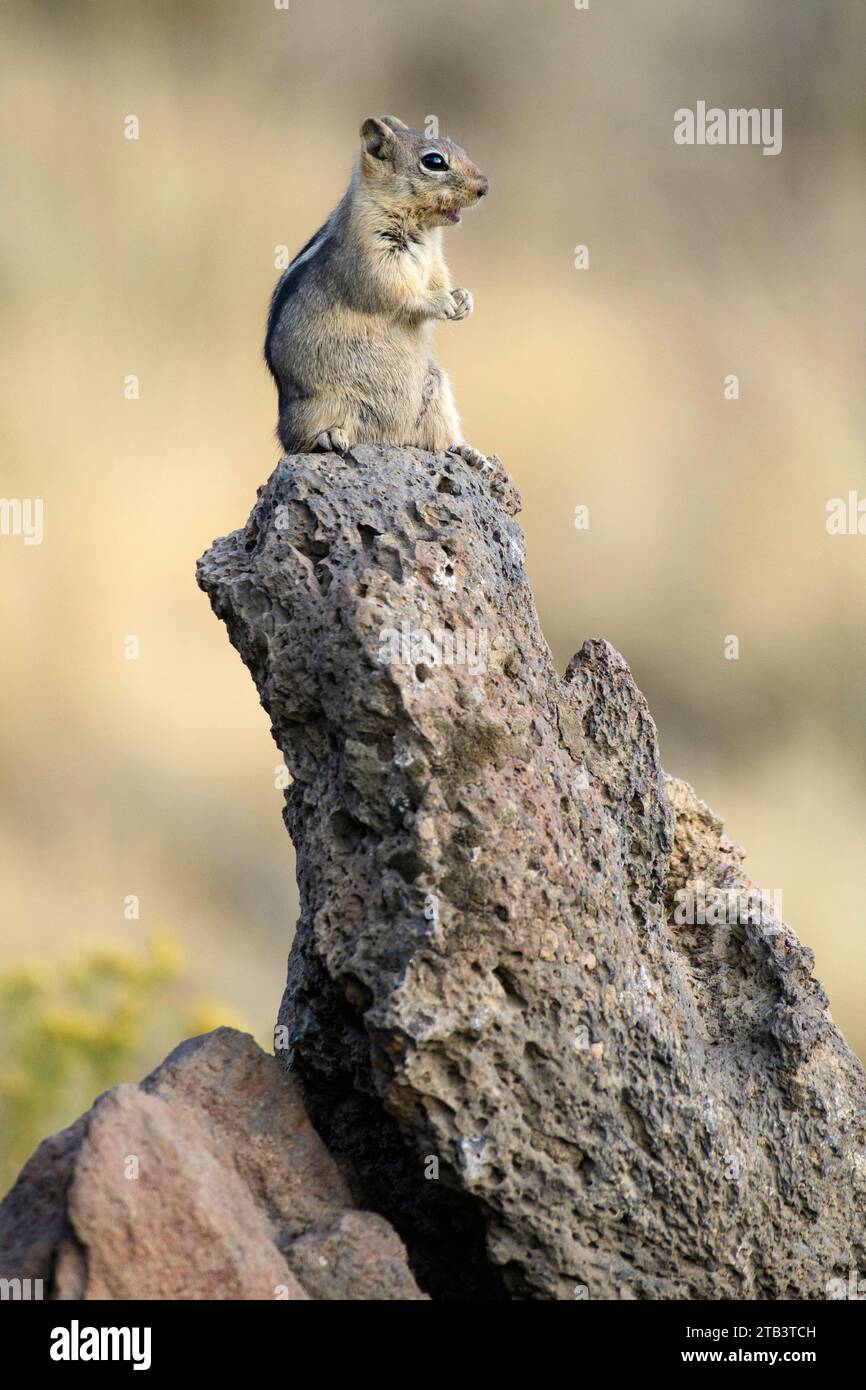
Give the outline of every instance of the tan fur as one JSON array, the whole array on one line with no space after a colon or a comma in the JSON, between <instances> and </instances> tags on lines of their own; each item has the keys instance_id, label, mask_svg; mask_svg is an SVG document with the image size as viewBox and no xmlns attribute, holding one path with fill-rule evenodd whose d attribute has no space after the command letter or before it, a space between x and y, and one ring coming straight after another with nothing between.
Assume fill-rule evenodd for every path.
<instances>
[{"instance_id":1,"label":"tan fur","mask_svg":"<svg viewBox=\"0 0 866 1390\"><path fill-rule=\"evenodd\" d=\"M288 453L320 448L343 451L357 443L389 443L435 450L457 448L474 462L484 458L463 442L449 381L431 354L432 329L436 320L460 320L472 312L472 297L466 289L451 289L442 251L442 227L459 219L459 211L487 193L487 180L457 144L407 128L393 116L366 120L361 127L361 151L347 193L320 233L292 263L274 293L265 350L280 396L279 438ZM445 161L446 169L427 169L421 161L433 157Z\"/></svg>"}]
</instances>

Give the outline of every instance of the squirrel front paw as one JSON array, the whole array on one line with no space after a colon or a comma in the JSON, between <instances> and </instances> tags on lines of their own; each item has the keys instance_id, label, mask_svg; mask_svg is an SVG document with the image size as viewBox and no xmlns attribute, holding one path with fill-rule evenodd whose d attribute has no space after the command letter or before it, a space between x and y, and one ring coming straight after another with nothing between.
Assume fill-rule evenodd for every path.
<instances>
[{"instance_id":1,"label":"squirrel front paw","mask_svg":"<svg viewBox=\"0 0 866 1390\"><path fill-rule=\"evenodd\" d=\"M340 428L334 428L321 432L313 442L312 450L318 452L332 452L344 455L348 452L350 445L347 435Z\"/></svg>"},{"instance_id":2,"label":"squirrel front paw","mask_svg":"<svg viewBox=\"0 0 866 1390\"><path fill-rule=\"evenodd\" d=\"M458 288L450 291L451 305L445 316L456 321L466 318L473 312L474 302L471 292L464 288Z\"/></svg>"},{"instance_id":3,"label":"squirrel front paw","mask_svg":"<svg viewBox=\"0 0 866 1390\"><path fill-rule=\"evenodd\" d=\"M498 458L489 459L482 453L472 446L465 443L455 443L446 451L461 458L471 466L483 470L493 470L500 465Z\"/></svg>"}]
</instances>

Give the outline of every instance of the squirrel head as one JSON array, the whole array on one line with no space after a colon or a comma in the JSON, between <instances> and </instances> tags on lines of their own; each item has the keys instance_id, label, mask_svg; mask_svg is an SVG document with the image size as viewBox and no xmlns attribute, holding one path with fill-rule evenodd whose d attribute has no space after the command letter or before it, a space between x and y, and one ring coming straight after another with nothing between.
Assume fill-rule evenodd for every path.
<instances>
[{"instance_id":1,"label":"squirrel head","mask_svg":"<svg viewBox=\"0 0 866 1390\"><path fill-rule=\"evenodd\" d=\"M359 171L362 184L369 196L390 212L399 211L422 229L459 223L462 209L472 205L488 192L489 181L460 146L443 137L432 137L410 128L393 116L366 119L360 128L361 148Z\"/></svg>"}]
</instances>

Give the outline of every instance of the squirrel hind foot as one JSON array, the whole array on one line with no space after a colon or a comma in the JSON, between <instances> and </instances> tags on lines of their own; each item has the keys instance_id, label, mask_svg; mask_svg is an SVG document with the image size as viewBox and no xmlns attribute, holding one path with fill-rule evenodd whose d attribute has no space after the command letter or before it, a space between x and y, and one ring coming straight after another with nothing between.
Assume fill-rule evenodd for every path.
<instances>
[{"instance_id":1,"label":"squirrel hind foot","mask_svg":"<svg viewBox=\"0 0 866 1390\"><path fill-rule=\"evenodd\" d=\"M346 434L340 428L333 428L319 434L315 439L312 446L313 452L332 452L344 455L350 450L350 443Z\"/></svg>"},{"instance_id":2,"label":"squirrel hind foot","mask_svg":"<svg viewBox=\"0 0 866 1390\"><path fill-rule=\"evenodd\" d=\"M477 468L485 470L494 470L499 460L490 459L472 446L465 443L455 443L445 452L458 456L471 466Z\"/></svg>"}]
</instances>

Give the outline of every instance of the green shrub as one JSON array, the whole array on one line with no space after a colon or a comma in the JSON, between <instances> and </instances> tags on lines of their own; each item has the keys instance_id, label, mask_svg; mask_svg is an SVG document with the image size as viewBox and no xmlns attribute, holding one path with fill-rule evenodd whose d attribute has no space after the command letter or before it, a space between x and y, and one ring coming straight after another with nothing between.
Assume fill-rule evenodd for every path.
<instances>
[{"instance_id":1,"label":"green shrub","mask_svg":"<svg viewBox=\"0 0 866 1390\"><path fill-rule=\"evenodd\" d=\"M40 964L20 964L0 975L0 1192L6 1193L22 1165L45 1136L67 1125L90 1106L97 1095L121 1081L139 1081L181 1038L227 1024L251 1031L230 1007L210 999L185 999L183 953L175 937L164 933L153 935L142 952L112 943L83 948L56 967Z\"/></svg>"}]
</instances>

